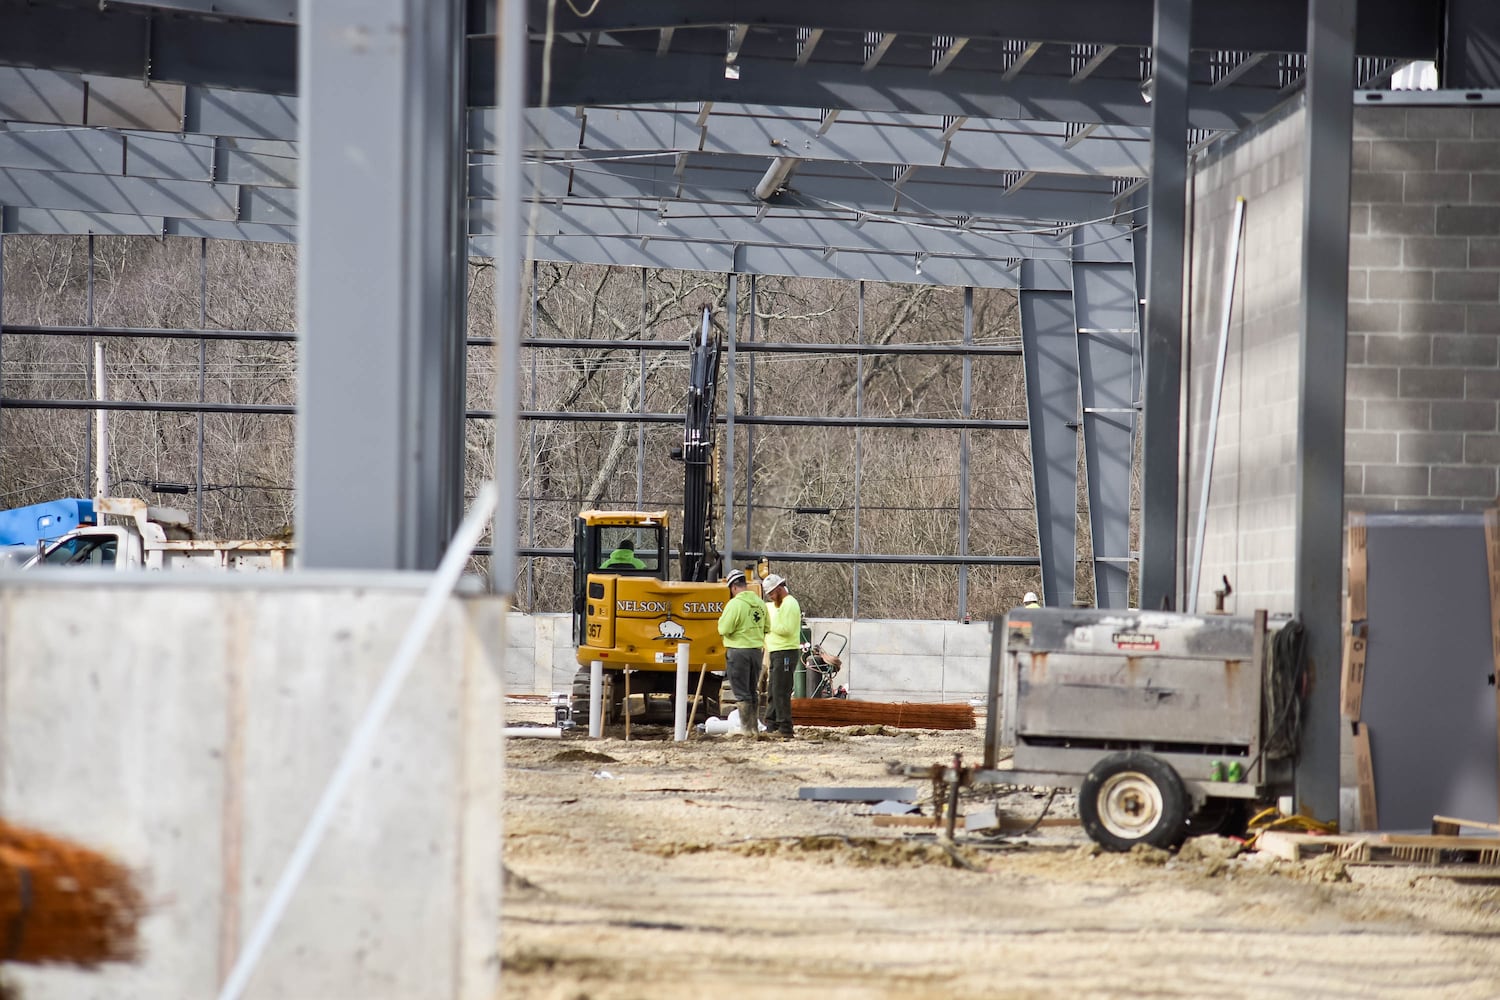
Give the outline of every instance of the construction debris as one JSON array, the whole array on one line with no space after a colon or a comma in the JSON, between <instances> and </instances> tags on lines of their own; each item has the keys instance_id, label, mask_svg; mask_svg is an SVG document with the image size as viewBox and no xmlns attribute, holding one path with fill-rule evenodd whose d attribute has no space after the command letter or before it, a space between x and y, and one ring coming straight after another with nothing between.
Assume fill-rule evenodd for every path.
<instances>
[{"instance_id":1,"label":"construction debris","mask_svg":"<svg viewBox=\"0 0 1500 1000\"><path fill-rule=\"evenodd\" d=\"M877 724L906 729L958 730L976 729L974 707L966 703L892 703L820 698L820 699L792 699L792 714L794 725L833 727Z\"/></svg>"},{"instance_id":2,"label":"construction debris","mask_svg":"<svg viewBox=\"0 0 1500 1000\"><path fill-rule=\"evenodd\" d=\"M147 907L130 871L108 857L74 843L0 821L0 927L7 928L4 960L32 964L67 964L91 969L108 962L132 962L138 957L137 926Z\"/></svg>"},{"instance_id":3,"label":"construction debris","mask_svg":"<svg viewBox=\"0 0 1500 1000\"><path fill-rule=\"evenodd\" d=\"M1256 849L1295 863L1316 855L1331 854L1343 862L1357 864L1419 864L1426 865L1459 864L1500 865L1500 838L1389 834L1330 835L1267 831L1257 836Z\"/></svg>"}]
</instances>

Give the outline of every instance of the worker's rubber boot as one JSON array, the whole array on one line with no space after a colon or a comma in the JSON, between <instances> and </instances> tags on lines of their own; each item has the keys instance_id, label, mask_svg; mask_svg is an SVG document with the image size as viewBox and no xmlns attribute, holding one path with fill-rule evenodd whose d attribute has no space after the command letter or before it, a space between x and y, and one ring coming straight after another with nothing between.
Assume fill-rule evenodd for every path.
<instances>
[{"instance_id":1,"label":"worker's rubber boot","mask_svg":"<svg viewBox=\"0 0 1500 1000\"><path fill-rule=\"evenodd\" d=\"M738 706L740 716L741 734L752 739L758 737L758 723L756 702L751 701L739 701Z\"/></svg>"}]
</instances>

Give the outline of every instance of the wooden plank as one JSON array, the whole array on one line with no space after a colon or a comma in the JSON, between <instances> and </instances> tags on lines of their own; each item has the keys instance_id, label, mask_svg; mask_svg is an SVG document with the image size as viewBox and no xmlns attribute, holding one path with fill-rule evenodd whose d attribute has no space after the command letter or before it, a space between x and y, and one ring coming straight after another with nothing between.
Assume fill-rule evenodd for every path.
<instances>
[{"instance_id":1,"label":"wooden plank","mask_svg":"<svg viewBox=\"0 0 1500 1000\"><path fill-rule=\"evenodd\" d=\"M1369 726L1363 722L1353 722L1353 744L1355 756L1359 805L1358 811L1360 828L1364 830L1377 830L1379 825L1372 757L1369 736Z\"/></svg>"},{"instance_id":2,"label":"wooden plank","mask_svg":"<svg viewBox=\"0 0 1500 1000\"><path fill-rule=\"evenodd\" d=\"M1439 834L1445 832L1438 829L1439 826L1452 827L1451 835L1458 835L1458 828L1465 827L1500 832L1500 823L1491 823L1438 815L1434 815L1433 820L1433 834Z\"/></svg>"},{"instance_id":3,"label":"wooden plank","mask_svg":"<svg viewBox=\"0 0 1500 1000\"><path fill-rule=\"evenodd\" d=\"M1367 619L1367 531L1363 512L1354 512L1349 515L1347 566L1349 579L1346 619L1351 622L1361 621Z\"/></svg>"},{"instance_id":4,"label":"wooden plank","mask_svg":"<svg viewBox=\"0 0 1500 1000\"><path fill-rule=\"evenodd\" d=\"M1361 712L1365 673L1368 624L1365 620L1347 624L1344 635L1343 666L1341 678L1341 712L1346 719L1359 720Z\"/></svg>"},{"instance_id":5,"label":"wooden plank","mask_svg":"<svg viewBox=\"0 0 1500 1000\"><path fill-rule=\"evenodd\" d=\"M1488 573L1493 660L1491 682L1500 682L1500 508L1492 507L1485 511L1484 520ZM1495 683L1497 717L1500 717L1500 683Z\"/></svg>"},{"instance_id":6,"label":"wooden plank","mask_svg":"<svg viewBox=\"0 0 1500 1000\"><path fill-rule=\"evenodd\" d=\"M1379 843L1386 845L1407 847L1428 848L1438 850L1500 850L1500 838L1472 836L1450 836L1423 834L1380 834Z\"/></svg>"}]
</instances>

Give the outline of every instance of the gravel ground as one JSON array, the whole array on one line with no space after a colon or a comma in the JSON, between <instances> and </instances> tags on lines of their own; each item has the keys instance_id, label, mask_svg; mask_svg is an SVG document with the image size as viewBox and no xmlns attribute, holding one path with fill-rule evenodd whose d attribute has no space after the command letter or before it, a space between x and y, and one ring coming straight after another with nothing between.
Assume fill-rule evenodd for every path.
<instances>
[{"instance_id":1,"label":"gravel ground","mask_svg":"<svg viewBox=\"0 0 1500 1000\"><path fill-rule=\"evenodd\" d=\"M1326 859L1295 865L1236 850L1220 838L1199 838L1177 853L1099 854L1076 826L1044 826L1022 837L964 836L946 847L930 833L874 825L869 806L798 800L802 785L909 786L930 816L930 785L891 776L887 763L922 764L981 760L981 731L953 732L874 729L802 730L794 741L701 737L677 745L663 729L637 727L628 743L612 728L605 739L511 740L507 746L502 996L511 998L894 997L1214 996L1219 997L1498 997L1500 989L1500 891L1494 884L1455 881L1445 870L1344 865ZM966 811L990 797L1012 817L1075 816L1072 795L989 788L963 800ZM550 720L551 708L533 703L509 706L509 724Z\"/></svg>"}]
</instances>

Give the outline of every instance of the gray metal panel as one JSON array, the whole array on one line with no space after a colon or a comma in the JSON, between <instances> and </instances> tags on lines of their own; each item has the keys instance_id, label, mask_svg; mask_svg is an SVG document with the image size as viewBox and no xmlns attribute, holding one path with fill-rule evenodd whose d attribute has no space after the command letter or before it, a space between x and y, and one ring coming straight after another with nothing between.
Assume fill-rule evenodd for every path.
<instances>
[{"instance_id":1,"label":"gray metal panel","mask_svg":"<svg viewBox=\"0 0 1500 1000\"><path fill-rule=\"evenodd\" d=\"M164 222L161 216L116 215L21 207L6 207L0 210L0 231L7 233L52 235L82 235L91 234L158 236L163 232Z\"/></svg>"},{"instance_id":2,"label":"gray metal panel","mask_svg":"<svg viewBox=\"0 0 1500 1000\"><path fill-rule=\"evenodd\" d=\"M295 140L298 136L298 99L294 97L198 86L188 87L185 102L184 130L217 135L262 139Z\"/></svg>"},{"instance_id":3,"label":"gray metal panel","mask_svg":"<svg viewBox=\"0 0 1500 1000\"><path fill-rule=\"evenodd\" d=\"M216 156L217 179L231 183L259 186L295 187L297 179L297 149L294 143L272 140L261 140L237 138L219 138Z\"/></svg>"},{"instance_id":4,"label":"gray metal panel","mask_svg":"<svg viewBox=\"0 0 1500 1000\"><path fill-rule=\"evenodd\" d=\"M118 134L86 129L61 130L49 125L6 122L0 129L0 167L13 167L23 169L94 173L119 173L124 159L124 137Z\"/></svg>"},{"instance_id":5,"label":"gray metal panel","mask_svg":"<svg viewBox=\"0 0 1500 1000\"><path fill-rule=\"evenodd\" d=\"M290 24L296 22L297 4L291 0L109 0L111 6L150 9L161 9L207 15L218 18L228 17Z\"/></svg>"},{"instance_id":6,"label":"gray metal panel","mask_svg":"<svg viewBox=\"0 0 1500 1000\"><path fill-rule=\"evenodd\" d=\"M0 168L0 203L19 206L119 214L190 216L227 221L236 219L239 190L236 186L186 181Z\"/></svg>"},{"instance_id":7,"label":"gray metal panel","mask_svg":"<svg viewBox=\"0 0 1500 1000\"><path fill-rule=\"evenodd\" d=\"M1076 550L1077 442L1075 426L1078 419L1079 390L1075 325L1071 292L1031 290L1023 285L1019 295L1030 439L1044 603L1052 607L1072 605L1075 596ZM1030 261L1022 265L1023 280L1028 277Z\"/></svg>"},{"instance_id":8,"label":"gray metal panel","mask_svg":"<svg viewBox=\"0 0 1500 1000\"><path fill-rule=\"evenodd\" d=\"M1380 829L1426 831L1435 813L1492 822L1500 818L1500 757L1497 753L1496 689L1487 680L1494 670L1488 572L1482 514L1413 516L1367 515L1367 611L1369 626L1361 717L1369 728Z\"/></svg>"},{"instance_id":9,"label":"gray metal panel","mask_svg":"<svg viewBox=\"0 0 1500 1000\"><path fill-rule=\"evenodd\" d=\"M0 117L35 122L83 124L86 88L80 74L0 66Z\"/></svg>"},{"instance_id":10,"label":"gray metal panel","mask_svg":"<svg viewBox=\"0 0 1500 1000\"><path fill-rule=\"evenodd\" d=\"M1184 246L1186 211L1186 140L1188 124L1189 32L1193 0L1155 0L1152 121L1153 139L1150 200L1147 212L1147 298L1144 346L1144 384L1140 607L1179 607L1178 584L1180 423Z\"/></svg>"},{"instance_id":11,"label":"gray metal panel","mask_svg":"<svg viewBox=\"0 0 1500 1000\"><path fill-rule=\"evenodd\" d=\"M1357 0L1310 0L1305 140L1297 457L1297 517L1295 609L1308 629L1308 650L1316 678L1306 711L1306 737L1296 773L1298 804L1306 813L1324 818L1337 817L1339 807L1339 686L1336 682L1342 653L1341 621L1350 196L1353 105L1349 97L1355 78L1355 55L1352 40Z\"/></svg>"},{"instance_id":12,"label":"gray metal panel","mask_svg":"<svg viewBox=\"0 0 1500 1000\"><path fill-rule=\"evenodd\" d=\"M210 136L165 134L148 132L125 132L124 173L133 176L209 181L213 181L214 138Z\"/></svg>"},{"instance_id":13,"label":"gray metal panel","mask_svg":"<svg viewBox=\"0 0 1500 1000\"><path fill-rule=\"evenodd\" d=\"M301 564L306 568L430 569L436 566L457 521L461 470L448 467L454 410L462 414L463 392L453 384L452 351L463 352L461 300L454 301L460 189L455 43L461 35L462 3L415 4L409 0L327 0L306 6L300 36L302 191L305 217L299 248L299 370L297 526Z\"/></svg>"},{"instance_id":14,"label":"gray metal panel","mask_svg":"<svg viewBox=\"0 0 1500 1000\"><path fill-rule=\"evenodd\" d=\"M82 78L87 86L85 118L87 124L94 127L108 127L174 132L182 127L185 90L184 85L88 74Z\"/></svg>"},{"instance_id":15,"label":"gray metal panel","mask_svg":"<svg viewBox=\"0 0 1500 1000\"><path fill-rule=\"evenodd\" d=\"M1104 608L1128 607L1130 567L1129 536L1133 445L1136 422L1138 337L1134 270L1132 264L1079 262L1073 266L1074 307L1079 331L1077 339L1086 467L1097 606Z\"/></svg>"},{"instance_id":16,"label":"gray metal panel","mask_svg":"<svg viewBox=\"0 0 1500 1000\"><path fill-rule=\"evenodd\" d=\"M239 221L284 225L295 224L298 197L295 189L266 187L243 187L241 199ZM432 224L439 225L442 221L434 219Z\"/></svg>"},{"instance_id":17,"label":"gray metal panel","mask_svg":"<svg viewBox=\"0 0 1500 1000\"><path fill-rule=\"evenodd\" d=\"M215 239L228 239L258 242L291 243L297 242L296 230L292 227L258 223L230 222L172 218L165 221L165 234Z\"/></svg>"}]
</instances>

